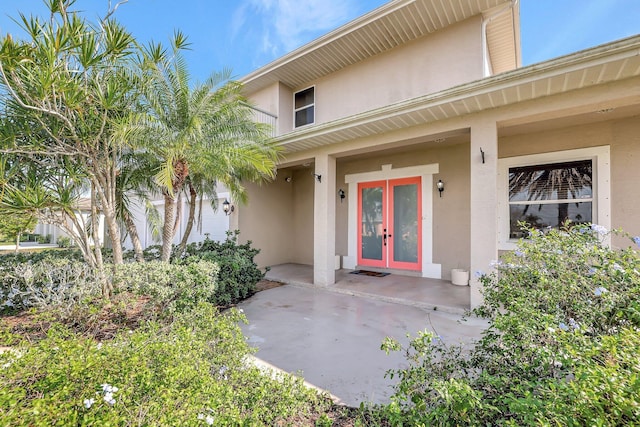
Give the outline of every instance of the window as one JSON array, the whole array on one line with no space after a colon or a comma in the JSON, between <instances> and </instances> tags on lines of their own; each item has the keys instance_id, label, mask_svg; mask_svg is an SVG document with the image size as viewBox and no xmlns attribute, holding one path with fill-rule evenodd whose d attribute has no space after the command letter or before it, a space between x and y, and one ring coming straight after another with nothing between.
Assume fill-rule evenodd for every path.
<instances>
[{"instance_id":1,"label":"window","mask_svg":"<svg viewBox=\"0 0 640 427\"><path fill-rule=\"evenodd\" d=\"M520 166L509 168L508 172L509 186L509 222L510 226L509 235L510 239L523 237L518 222L524 222L538 229L543 229L549 227L558 228L568 219L575 223L592 222L593 194L592 175L593 171L592 160L588 160L528 166Z\"/></svg>"},{"instance_id":2,"label":"window","mask_svg":"<svg viewBox=\"0 0 640 427\"><path fill-rule=\"evenodd\" d=\"M311 87L294 94L294 120L295 128L314 123L315 87Z\"/></svg>"},{"instance_id":3,"label":"window","mask_svg":"<svg viewBox=\"0 0 640 427\"><path fill-rule=\"evenodd\" d=\"M592 222L610 228L610 213L609 180L610 176L609 157L609 147L588 148L508 158L499 160L499 215L498 220L500 249L514 249L516 240L524 236L517 222L525 222L538 229L557 228L568 219L575 223Z\"/></svg>"}]
</instances>

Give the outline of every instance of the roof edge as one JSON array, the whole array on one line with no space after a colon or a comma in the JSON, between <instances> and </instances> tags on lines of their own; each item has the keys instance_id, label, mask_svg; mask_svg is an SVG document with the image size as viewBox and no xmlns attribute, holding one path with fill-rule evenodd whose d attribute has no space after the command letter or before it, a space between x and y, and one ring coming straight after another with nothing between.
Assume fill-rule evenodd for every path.
<instances>
[{"instance_id":1,"label":"roof edge","mask_svg":"<svg viewBox=\"0 0 640 427\"><path fill-rule=\"evenodd\" d=\"M621 59L619 57L640 56L640 34L607 43L552 59L466 83L434 93L412 98L379 108L329 122L316 126L288 133L274 139L282 145L286 145L289 141L293 142L302 138L321 135L333 129L338 130L347 127L354 122L364 123L397 113L421 107L428 103L436 105L457 101L463 98L480 95L491 90L503 89L518 83L524 83L537 78L552 77L561 72L565 72L579 67L587 63L597 61L602 58Z\"/></svg>"}]
</instances>

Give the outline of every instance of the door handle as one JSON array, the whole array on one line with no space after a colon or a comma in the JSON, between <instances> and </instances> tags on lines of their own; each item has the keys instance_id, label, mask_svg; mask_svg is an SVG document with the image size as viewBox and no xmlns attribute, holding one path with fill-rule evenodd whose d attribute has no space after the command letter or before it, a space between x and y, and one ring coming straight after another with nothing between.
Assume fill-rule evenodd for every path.
<instances>
[{"instance_id":1,"label":"door handle","mask_svg":"<svg viewBox=\"0 0 640 427\"><path fill-rule=\"evenodd\" d=\"M387 234L387 230L385 228L383 231L383 245L386 246L387 246L387 237L390 238L393 236L391 234Z\"/></svg>"}]
</instances>

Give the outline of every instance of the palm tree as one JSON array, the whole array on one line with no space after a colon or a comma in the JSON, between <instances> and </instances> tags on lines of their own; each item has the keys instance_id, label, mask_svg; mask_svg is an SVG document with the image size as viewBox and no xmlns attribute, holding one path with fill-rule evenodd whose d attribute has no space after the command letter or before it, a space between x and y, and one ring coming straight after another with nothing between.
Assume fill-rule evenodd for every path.
<instances>
[{"instance_id":1,"label":"palm tree","mask_svg":"<svg viewBox=\"0 0 640 427\"><path fill-rule=\"evenodd\" d=\"M578 199L582 196L585 189L590 189L592 185L592 165L590 161L573 162L531 167L520 167L511 169L509 176L509 193L511 199L522 193L526 194L528 201L548 200L559 199L557 222L560 227L569 217L568 213L569 203L563 201L571 199ZM527 204L521 216L526 215L531 205ZM543 205L541 203L537 209L541 210Z\"/></svg>"},{"instance_id":2,"label":"palm tree","mask_svg":"<svg viewBox=\"0 0 640 427\"><path fill-rule=\"evenodd\" d=\"M241 94L241 83L230 81L230 72L214 73L203 83L190 86L190 76L181 51L189 46L182 33L177 32L172 41L170 50L165 50L161 45L151 44L146 48L140 62L142 73L149 84L143 88L143 111L129 129L131 135L143 141L144 149L158 158L159 166L155 173L154 180L164 198L164 217L162 237L162 260L169 261L175 229L177 197L189 182L189 177L195 177L204 182L225 184L239 200L244 200L246 195L242 184L243 180L259 181L274 178L279 151L269 139L269 126L253 122L253 111ZM192 185L189 189L191 205L196 202L193 191L198 188Z\"/></svg>"}]
</instances>

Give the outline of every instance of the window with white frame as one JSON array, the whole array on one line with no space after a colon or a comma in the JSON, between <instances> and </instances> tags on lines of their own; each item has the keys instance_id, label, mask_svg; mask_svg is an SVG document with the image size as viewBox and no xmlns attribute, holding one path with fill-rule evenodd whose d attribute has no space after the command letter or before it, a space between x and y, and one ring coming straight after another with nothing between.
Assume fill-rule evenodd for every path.
<instances>
[{"instance_id":1,"label":"window with white frame","mask_svg":"<svg viewBox=\"0 0 640 427\"><path fill-rule=\"evenodd\" d=\"M295 128L315 123L315 87L310 87L294 94L294 118Z\"/></svg>"},{"instance_id":2,"label":"window with white frame","mask_svg":"<svg viewBox=\"0 0 640 427\"><path fill-rule=\"evenodd\" d=\"M609 191L609 147L595 147L589 148L503 159L499 160L499 195L500 199L499 226L500 240L502 249L509 249L512 243L518 239L524 237L520 223L524 222L530 226L540 229L560 227L566 220L576 223L594 222L608 227L610 222Z\"/></svg>"}]
</instances>

